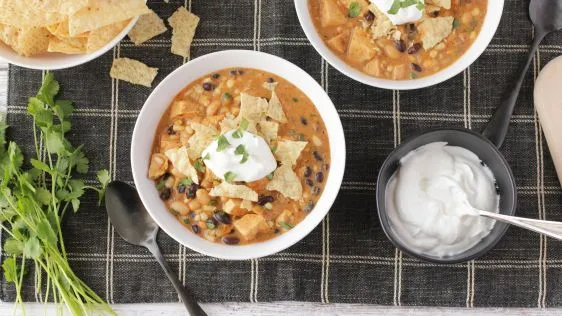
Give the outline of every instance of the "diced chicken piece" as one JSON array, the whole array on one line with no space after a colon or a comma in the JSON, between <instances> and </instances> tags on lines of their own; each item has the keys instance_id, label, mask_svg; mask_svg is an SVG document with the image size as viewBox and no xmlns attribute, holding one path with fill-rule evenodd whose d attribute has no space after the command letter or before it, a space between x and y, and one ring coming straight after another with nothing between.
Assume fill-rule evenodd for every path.
<instances>
[{"instance_id":1,"label":"diced chicken piece","mask_svg":"<svg viewBox=\"0 0 562 316\"><path fill-rule=\"evenodd\" d=\"M263 216L258 215L254 214L248 214L233 223L234 226L247 241L254 239L258 233L266 231L270 229L265 220Z\"/></svg>"},{"instance_id":2,"label":"diced chicken piece","mask_svg":"<svg viewBox=\"0 0 562 316\"><path fill-rule=\"evenodd\" d=\"M225 203L223 205L223 211L233 216L243 216L245 215L249 212L241 207L241 204L239 200L231 199L230 199Z\"/></svg>"},{"instance_id":3,"label":"diced chicken piece","mask_svg":"<svg viewBox=\"0 0 562 316\"><path fill-rule=\"evenodd\" d=\"M430 18L426 19L420 24L418 28L422 35L422 40L424 49L428 50L436 45L448 36L452 32L454 17L448 16L444 17Z\"/></svg>"},{"instance_id":4,"label":"diced chicken piece","mask_svg":"<svg viewBox=\"0 0 562 316\"><path fill-rule=\"evenodd\" d=\"M168 168L168 160L166 156L160 153L156 153L152 155L150 164L149 169L149 178L152 179L156 179L163 175L165 175L164 174Z\"/></svg>"},{"instance_id":5,"label":"diced chicken piece","mask_svg":"<svg viewBox=\"0 0 562 316\"><path fill-rule=\"evenodd\" d=\"M346 31L338 35L333 37L327 41L328 46L330 47L337 52L341 54L343 54L347 48L350 36L350 33Z\"/></svg>"},{"instance_id":6,"label":"diced chicken piece","mask_svg":"<svg viewBox=\"0 0 562 316\"><path fill-rule=\"evenodd\" d=\"M343 24L347 21L346 17L338 5L334 0L322 0L321 5L320 16L320 20L322 27L338 26Z\"/></svg>"},{"instance_id":7,"label":"diced chicken piece","mask_svg":"<svg viewBox=\"0 0 562 316\"><path fill-rule=\"evenodd\" d=\"M380 62L378 58L375 58L369 62L364 66L363 71L368 74L372 76L376 76L377 77L381 76L381 73Z\"/></svg>"},{"instance_id":8,"label":"diced chicken piece","mask_svg":"<svg viewBox=\"0 0 562 316\"><path fill-rule=\"evenodd\" d=\"M425 1L429 4L432 4L443 8L448 10L449 9L451 8L451 0L427 0Z\"/></svg>"},{"instance_id":9,"label":"diced chicken piece","mask_svg":"<svg viewBox=\"0 0 562 316\"><path fill-rule=\"evenodd\" d=\"M392 23L390 19L373 4L370 4L369 8L375 16L375 20L371 27L371 32L374 39L376 39L390 35L396 28Z\"/></svg>"},{"instance_id":10,"label":"diced chicken piece","mask_svg":"<svg viewBox=\"0 0 562 316\"><path fill-rule=\"evenodd\" d=\"M186 100L181 100L179 101L175 101L172 105L170 112L170 118L172 119L180 117L190 117L201 114L201 108L199 104L195 102Z\"/></svg>"},{"instance_id":11,"label":"diced chicken piece","mask_svg":"<svg viewBox=\"0 0 562 316\"><path fill-rule=\"evenodd\" d=\"M400 65L396 65L393 70L392 77L393 80L400 80L407 79L408 70L408 66L404 64Z\"/></svg>"},{"instance_id":12,"label":"diced chicken piece","mask_svg":"<svg viewBox=\"0 0 562 316\"><path fill-rule=\"evenodd\" d=\"M376 53L372 43L371 44L371 39L368 33L359 27L355 27L352 32L347 52L347 56L353 61L360 63L364 63L368 61L374 57Z\"/></svg>"}]
</instances>

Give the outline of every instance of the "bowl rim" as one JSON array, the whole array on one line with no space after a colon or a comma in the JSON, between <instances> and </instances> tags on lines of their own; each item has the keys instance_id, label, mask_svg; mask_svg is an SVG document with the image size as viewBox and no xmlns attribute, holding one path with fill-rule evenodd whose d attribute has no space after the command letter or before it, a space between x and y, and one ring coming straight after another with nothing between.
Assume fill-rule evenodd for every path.
<instances>
[{"instance_id":1,"label":"bowl rim","mask_svg":"<svg viewBox=\"0 0 562 316\"><path fill-rule=\"evenodd\" d=\"M135 16L129 23L120 33L104 46L94 52L81 54L46 53L41 55L28 57L19 55L8 46L0 41L0 58L13 65L29 69L38 70L60 70L75 67L89 62L101 56L117 45L130 31L133 28L140 16ZM40 61L47 61L52 59L58 61L55 63L41 66ZM3 49L10 50L10 54L3 53ZM34 60L37 62L30 62Z\"/></svg>"},{"instance_id":2,"label":"bowl rim","mask_svg":"<svg viewBox=\"0 0 562 316\"><path fill-rule=\"evenodd\" d=\"M505 0L488 0L488 6L486 16L481 30L476 39L465 53L452 64L432 75L415 79L405 80L396 80L384 79L370 76L350 66L331 51L320 37L311 19L308 4L308 0L294 0L295 7L300 24L305 34L309 41L318 53L333 67L349 78L367 85L384 89L401 90L410 90L423 88L439 84L457 75L463 71L476 61L489 45L497 30L502 17Z\"/></svg>"},{"instance_id":3,"label":"bowl rim","mask_svg":"<svg viewBox=\"0 0 562 316\"><path fill-rule=\"evenodd\" d=\"M133 178L141 199L151 216L164 231L179 243L202 254L222 259L245 260L267 256L283 250L295 244L309 234L324 218L333 204L339 192L345 169L345 140L343 128L335 107L324 89L306 72L291 62L276 56L261 52L246 50L226 50L207 54L192 60L170 73L153 91L144 104L135 124L131 145L131 163ZM152 142L148 146L146 140L150 136L152 141L156 132L155 128L151 130L151 126L157 125L164 111L168 109L171 100L187 85L203 76L222 69L231 67L252 68L273 73L282 77L294 85L312 100L323 120L327 130L330 144L331 162L323 193L312 211L297 225L289 231L266 241L246 245L232 246L210 242L188 230L169 212L159 198L153 181L147 178L148 163Z\"/></svg>"},{"instance_id":4,"label":"bowl rim","mask_svg":"<svg viewBox=\"0 0 562 316\"><path fill-rule=\"evenodd\" d=\"M434 128L419 132L412 135L389 153L379 170L377 177L376 190L376 207L380 225L388 240L397 248L411 256L429 262L439 264L453 264L460 263L479 258L494 248L503 237L511 225L505 223L496 221L495 226L500 225L500 229L495 238L490 241L488 245L479 251L469 256L459 256L456 258L439 258L414 251L399 240L396 235L389 226L386 205L383 205L383 201L378 196L386 193L386 185L382 188L381 181L383 171L387 169L391 163L391 159L398 150L409 141L423 135L448 131L461 132L481 139L490 145L503 164L507 167L507 171L510 177L513 191L512 201L513 205L508 215L515 215L517 208L517 189L514 175L508 162L498 148L489 140L480 133L474 131L466 128L458 128L453 127L449 128ZM475 247L478 243L466 250L467 251Z\"/></svg>"}]
</instances>

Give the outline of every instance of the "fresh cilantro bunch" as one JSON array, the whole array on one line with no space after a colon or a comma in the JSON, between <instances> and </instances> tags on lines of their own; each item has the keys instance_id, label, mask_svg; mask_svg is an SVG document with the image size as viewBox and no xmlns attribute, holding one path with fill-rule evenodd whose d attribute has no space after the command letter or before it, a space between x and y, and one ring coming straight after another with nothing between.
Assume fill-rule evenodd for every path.
<instances>
[{"instance_id":1,"label":"fresh cilantro bunch","mask_svg":"<svg viewBox=\"0 0 562 316\"><path fill-rule=\"evenodd\" d=\"M97 191L101 202L107 184L110 180L107 169L96 173L100 186L87 185L81 177L88 172L89 161L82 150L82 146L74 147L65 136L71 128L70 118L73 111L72 101L56 99L60 87L52 73L47 73L38 94L34 97L29 98L27 112L33 119L33 130L35 149L35 155L24 168L24 158L21 150L14 141L6 145L5 134L6 124L0 125L0 227L8 237L4 242L3 249L9 256L2 265L6 281L14 283L17 291L16 304L23 308L21 293L23 278L29 264L33 264L37 272L47 276L46 283L37 278L35 286L44 302L50 301L67 307L73 315L87 315L95 311L114 314L111 308L81 280L73 272L68 261L61 229L61 220L69 209L77 213L80 206L80 199L87 189Z\"/></svg>"}]
</instances>

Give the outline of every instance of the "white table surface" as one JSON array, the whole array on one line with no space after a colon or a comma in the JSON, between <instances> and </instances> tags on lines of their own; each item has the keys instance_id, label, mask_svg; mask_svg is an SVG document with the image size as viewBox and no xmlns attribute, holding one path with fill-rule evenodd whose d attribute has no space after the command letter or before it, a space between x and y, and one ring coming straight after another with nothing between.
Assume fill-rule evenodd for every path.
<instances>
[{"instance_id":1,"label":"white table surface","mask_svg":"<svg viewBox=\"0 0 562 316\"><path fill-rule=\"evenodd\" d=\"M289 313L293 315L383 315L387 316L402 315L425 315L429 316L448 315L458 315L462 316L475 315L533 316L538 315L562 315L562 308L553 309L493 308L446 308L424 307L400 307L353 304L332 304L289 302L277 302L273 303L224 303L202 304L203 308L211 315L219 315L223 316L232 315L285 315ZM175 303L168 304L119 304L113 306L119 315L135 316L158 315L178 315L185 311L182 304ZM5 113L7 102L8 65L0 59L0 112ZM44 314L45 308L42 304L26 303L27 315L37 315ZM13 304L0 302L0 315L12 315ZM53 306L48 306L46 315L54 314Z\"/></svg>"}]
</instances>

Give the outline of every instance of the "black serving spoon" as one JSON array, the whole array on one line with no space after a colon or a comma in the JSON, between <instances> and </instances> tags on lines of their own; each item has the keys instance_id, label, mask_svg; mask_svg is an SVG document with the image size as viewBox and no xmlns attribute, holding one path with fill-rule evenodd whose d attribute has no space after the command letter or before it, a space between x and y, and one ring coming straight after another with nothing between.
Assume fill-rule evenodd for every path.
<instances>
[{"instance_id":1,"label":"black serving spoon","mask_svg":"<svg viewBox=\"0 0 562 316\"><path fill-rule=\"evenodd\" d=\"M516 210L517 202L517 195L515 181L511 170L507 162L499 150L505 139L510 121L519 93L522 84L539 44L546 35L562 28L562 0L531 0L529 10L531 19L535 28L535 35L526 61L517 79L513 84L506 99L499 105L481 134L465 129L437 129L408 139L395 149L387 158L380 169L376 186L377 208L382 228L389 239L396 247L411 255L427 261L438 263L456 263L474 259L482 255L494 247L504 234L509 225L503 222L496 222L491 232L479 243L465 252L451 256L440 257L419 253L404 244L389 222L386 206L386 190L388 182L399 167L400 159L410 152L424 145L434 142L445 142L450 145L466 148L474 153L488 166L495 176L500 197L499 215L513 216ZM503 220L499 216L496 220Z\"/></svg>"},{"instance_id":2,"label":"black serving spoon","mask_svg":"<svg viewBox=\"0 0 562 316\"><path fill-rule=\"evenodd\" d=\"M105 198L105 203L111 222L116 230L123 239L131 244L145 247L152 253L161 266L181 298L190 315L197 316L205 316L207 315L198 304L196 298L191 291L183 286L172 271L162 255L156 240L159 227L150 216L141 201L135 188L123 182L115 181L108 185Z\"/></svg>"}]
</instances>

